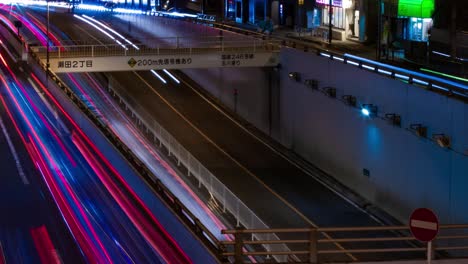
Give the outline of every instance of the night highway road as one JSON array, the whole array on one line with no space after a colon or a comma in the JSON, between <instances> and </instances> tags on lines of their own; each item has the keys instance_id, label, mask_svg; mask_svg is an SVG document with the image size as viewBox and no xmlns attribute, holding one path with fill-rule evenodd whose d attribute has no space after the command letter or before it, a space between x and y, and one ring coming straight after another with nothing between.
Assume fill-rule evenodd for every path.
<instances>
[{"instance_id":1,"label":"night highway road","mask_svg":"<svg viewBox=\"0 0 468 264\"><path fill-rule=\"evenodd\" d=\"M361 209L353 205L344 197L325 186L275 148L260 135L247 129L219 107L206 95L200 87L181 72L171 71L180 83L173 80L167 72L158 71L159 77L153 72L132 72L110 73L106 75L121 84L121 92L135 100L215 175L262 219L271 227L338 226L376 226L381 224ZM68 206L70 220L75 218L81 207L78 202L93 212L94 218L88 221L84 214L76 224L78 230L84 227L93 234L93 240L83 235L80 246L86 248L84 241L93 241L92 246L84 253L86 257L97 255L104 259L114 258L123 260L127 256L136 260L159 259L156 243L149 245L144 242L151 239L142 226L148 226L131 217L141 212L146 221L153 221L152 210L147 211L132 190L132 186L125 187L129 175L122 176L92 144L71 120L55 121L57 113L66 117L65 112L51 110L38 99L39 93L29 94L40 107L33 107L28 114L20 115L26 121L28 115L34 116L29 127L36 126L44 131L39 135L29 136L29 140L39 141L43 137L47 137L47 146L33 145L34 157L39 158L39 164L45 165L39 154L39 150L48 153L59 161L61 165L82 175L76 186L57 186L69 195L63 201L63 206L74 202L74 208ZM213 233L222 238L217 231L226 227L222 216L210 210L197 196L196 187L188 180L180 178L180 172L171 168L163 156L153 148L151 144L106 92L106 79L98 74L64 74L60 76L116 134L137 153L138 157L184 201ZM137 18L147 22L138 21L132 16L115 17L97 14L93 17L111 26L129 39L140 39L149 45L150 33L156 38L166 37L178 27L183 27L182 33L215 35L219 33L196 25L179 22L169 27L166 19L150 17ZM54 45L59 45L60 41L78 40L98 44L115 44L115 40L91 25L66 13L52 13L51 18L51 31L55 32ZM74 179L75 172L56 175L49 171L49 180L58 177ZM8 96L14 98L27 91L18 85ZM33 21L43 32L44 12ZM116 236L124 242L114 243L108 238ZM127 249L118 251L120 244ZM406 258L407 254L401 253L400 258ZM112 184L114 180L120 181L118 185ZM121 186L125 186L123 192L118 191ZM91 202L100 200L98 205ZM120 225L125 226L123 233ZM112 221L116 217L121 221ZM357 258L349 254L348 258ZM71 190L76 187L76 194Z\"/></svg>"},{"instance_id":2,"label":"night highway road","mask_svg":"<svg viewBox=\"0 0 468 264\"><path fill-rule=\"evenodd\" d=\"M161 202L154 201L155 197L144 183L134 181L138 178L132 170L123 164L113 165L108 159L81 129L82 124L78 124L76 118L72 118L49 90L35 73L26 68L18 67L4 54L2 60L2 87L6 91L2 98L3 105L11 112L12 119L16 122L15 128L27 148L30 157L36 165L49 189L68 227L85 258L92 263L116 262L153 263L188 263L192 261L156 219L156 215L167 215L167 209L161 209ZM209 257L202 258L203 250L196 242L190 242L187 232L179 229L178 233L183 239L183 243L193 249L192 257L199 257L208 263L214 261ZM38 21L31 22L24 20L34 37L44 33L44 26ZM34 237L40 237L34 241L47 240L42 229L32 230ZM10 259L10 254L6 249L4 255ZM126 178L122 177L120 170L124 170ZM52 263L46 260L41 257L42 263ZM181 224L173 223L175 228ZM9 243L18 239L9 239Z\"/></svg>"},{"instance_id":3,"label":"night highway road","mask_svg":"<svg viewBox=\"0 0 468 264\"><path fill-rule=\"evenodd\" d=\"M152 143L138 128L134 123L120 108L105 91L106 86L101 84L102 80L97 75L91 74L65 74L61 76L64 82L68 84L95 113L106 124L128 145L141 160L145 162L150 169L182 202L186 206L219 238L226 238L226 236L220 234L220 230L225 229L226 225L221 222L218 218L223 216L215 216L213 212L208 209L206 204L198 198L196 193L197 188L188 186L178 174L181 174L173 169L161 155L152 149ZM90 41L102 38L102 33L96 31L83 25L89 39L85 38L80 40L86 41ZM61 31L57 35L66 36ZM81 25L76 27L82 32ZM63 39L63 41L72 41L69 39ZM105 43L110 40L101 40ZM62 26L53 28L61 28Z\"/></svg>"},{"instance_id":4,"label":"night highway road","mask_svg":"<svg viewBox=\"0 0 468 264\"><path fill-rule=\"evenodd\" d=\"M253 210L272 227L301 227L310 225L327 226L376 226L381 225L374 218L352 204L339 194L326 187L273 148L259 137L244 128L232 118L206 99L201 88L182 74L174 73L182 81L181 85L175 82L162 71L158 71L160 76L164 76L167 83L163 83L150 72L125 72L108 74L126 88L123 92L135 100L174 136L184 146ZM136 18L130 33L125 26L128 22L106 16L95 15L98 19L107 21L122 34L127 30L128 37L141 38L143 42L153 33L153 37L166 37L169 33L167 19L151 17ZM196 29L200 26L178 21L174 23L185 33L191 32L195 35L206 31ZM94 37L101 42L109 41L103 34ZM404 258L411 254L402 253L400 257ZM125 19L131 19L130 15Z\"/></svg>"},{"instance_id":5,"label":"night highway road","mask_svg":"<svg viewBox=\"0 0 468 264\"><path fill-rule=\"evenodd\" d=\"M28 153L15 129L14 124L11 120L9 113L3 104L0 104L0 127L2 131L0 135L0 151L1 155L0 168L0 208L1 212L0 225L0 256L3 256L6 263L13 263L19 261L23 263L37 263L41 254L50 259L53 256L40 249L41 244L51 246L59 259L66 263L84 263L79 250L62 220L62 217L54 202L35 165L29 158ZM2 100L6 94L3 86L0 92ZM43 240L49 236L52 244L46 244ZM39 235L38 230L42 230Z\"/></svg>"}]
</instances>

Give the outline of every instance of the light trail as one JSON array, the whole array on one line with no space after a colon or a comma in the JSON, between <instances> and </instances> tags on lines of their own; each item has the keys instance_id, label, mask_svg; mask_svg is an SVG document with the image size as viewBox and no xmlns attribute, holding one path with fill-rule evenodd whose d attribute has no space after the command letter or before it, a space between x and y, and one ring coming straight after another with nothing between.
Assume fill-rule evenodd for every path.
<instances>
[{"instance_id":1,"label":"light trail","mask_svg":"<svg viewBox=\"0 0 468 264\"><path fill-rule=\"evenodd\" d=\"M111 28L97 20L93 18L86 15L84 15L82 16L98 24L111 32L119 37L126 42L131 45L136 49L139 50L139 48L133 43L117 32Z\"/></svg>"},{"instance_id":2,"label":"light trail","mask_svg":"<svg viewBox=\"0 0 468 264\"><path fill-rule=\"evenodd\" d=\"M47 163L42 157L40 149L42 149L42 153L46 154L47 160L52 161L51 164L59 174L60 173L56 166L54 160L42 141L37 134L35 130L24 112L18 107L18 103L13 96L12 98L17 109L33 135L32 138L30 135L27 142L7 105L2 95L0 95L0 99L5 107L7 113L10 119L14 124L14 126L28 150L33 161L38 161L38 167L42 173L45 181L65 220L66 224L70 226L70 230L74 235L83 251L83 252L87 254L88 259L92 260L99 256L96 249L93 247L89 237L86 236L82 226L76 220L71 208L65 200L56 184L51 172L49 171ZM3 77L0 74L0 80L6 88L8 85ZM39 142L37 147L34 138ZM79 207L81 204L75 204ZM6 91L10 91L9 87Z\"/></svg>"},{"instance_id":3,"label":"light trail","mask_svg":"<svg viewBox=\"0 0 468 264\"><path fill-rule=\"evenodd\" d=\"M61 262L59 257L45 226L43 225L36 228L31 229L30 232L34 242L36 248L39 254L40 259L42 264L60 264Z\"/></svg>"},{"instance_id":4,"label":"light trail","mask_svg":"<svg viewBox=\"0 0 468 264\"><path fill-rule=\"evenodd\" d=\"M150 70L150 72L154 75L165 84L167 84L166 80L161 76L154 70Z\"/></svg>"},{"instance_id":5,"label":"light trail","mask_svg":"<svg viewBox=\"0 0 468 264\"><path fill-rule=\"evenodd\" d=\"M173 75L168 71L165 69L162 70L170 77L178 84L180 84L180 81Z\"/></svg>"},{"instance_id":6,"label":"light trail","mask_svg":"<svg viewBox=\"0 0 468 264\"><path fill-rule=\"evenodd\" d=\"M104 30L100 28L94 24L90 21L86 19L85 18L78 15L74 14L74 18L75 17L88 24L95 28L107 36L111 39L113 40L125 49L127 50L129 49L118 40L116 39L110 34Z\"/></svg>"}]
</instances>

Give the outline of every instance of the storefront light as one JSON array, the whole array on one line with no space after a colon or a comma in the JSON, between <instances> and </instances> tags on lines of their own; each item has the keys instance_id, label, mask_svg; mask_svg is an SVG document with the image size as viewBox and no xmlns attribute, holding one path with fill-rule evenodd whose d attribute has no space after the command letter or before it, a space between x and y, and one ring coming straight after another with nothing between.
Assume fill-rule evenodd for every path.
<instances>
[{"instance_id":1,"label":"storefront light","mask_svg":"<svg viewBox=\"0 0 468 264\"><path fill-rule=\"evenodd\" d=\"M352 0L343 0L343 8L347 9L351 8L353 3L352 4Z\"/></svg>"}]
</instances>

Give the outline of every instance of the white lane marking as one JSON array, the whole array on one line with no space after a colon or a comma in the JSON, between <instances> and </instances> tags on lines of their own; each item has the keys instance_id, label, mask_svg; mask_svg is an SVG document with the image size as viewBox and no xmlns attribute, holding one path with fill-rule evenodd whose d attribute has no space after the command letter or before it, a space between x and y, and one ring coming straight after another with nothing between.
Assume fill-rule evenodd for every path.
<instances>
[{"instance_id":1,"label":"white lane marking","mask_svg":"<svg viewBox=\"0 0 468 264\"><path fill-rule=\"evenodd\" d=\"M411 226L413 227L432 230L437 230L437 223L424 221L420 220L411 220Z\"/></svg>"},{"instance_id":2,"label":"white lane marking","mask_svg":"<svg viewBox=\"0 0 468 264\"><path fill-rule=\"evenodd\" d=\"M53 107L50 104L44 96L42 92L40 91L36 85L32 80L32 79L28 77L28 81L34 89L44 103L51 113L53 113L55 118L58 122L59 124L66 133L66 134L70 134L70 132L68 129L59 117L58 114L57 110Z\"/></svg>"},{"instance_id":3,"label":"white lane marking","mask_svg":"<svg viewBox=\"0 0 468 264\"><path fill-rule=\"evenodd\" d=\"M220 113L230 120L241 129L269 149L287 161L294 166L320 183L324 186L329 190L346 201L360 211L368 215L378 223L381 223L381 221L372 215L368 214L367 211L362 208L352 200L336 190L318 176L316 176L311 172L304 168L295 161L280 151L279 151L273 146L256 135L235 119L214 103L208 98L200 92L189 83L183 78L176 74L174 76L178 76L185 85L191 88L193 92L194 92ZM189 78L191 76L185 75Z\"/></svg>"},{"instance_id":4,"label":"white lane marking","mask_svg":"<svg viewBox=\"0 0 468 264\"><path fill-rule=\"evenodd\" d=\"M316 224L288 201L274 190L242 164L218 145L202 131L196 126L184 115L179 111L166 99L151 85L139 74L135 71L132 72L148 87L170 108L186 122L190 126L209 142L217 149L230 159L254 179L281 201L307 223L314 227L318 227L318 225ZM355 256L350 253L344 253L348 256L354 261L358 260ZM333 244L337 246L338 248L343 250L345 249L340 243L334 242ZM332 237L327 233L321 232L326 238L332 239Z\"/></svg>"},{"instance_id":5,"label":"white lane marking","mask_svg":"<svg viewBox=\"0 0 468 264\"><path fill-rule=\"evenodd\" d=\"M24 172L23 168L21 164L15 148L12 142L7 130L1 117L0 118L0 125L2 129L3 134L4 134L8 144L10 150L15 160L16 166L20 177L25 185L27 185L30 183L29 182Z\"/></svg>"},{"instance_id":6,"label":"white lane marking","mask_svg":"<svg viewBox=\"0 0 468 264\"><path fill-rule=\"evenodd\" d=\"M15 63L17 62L17 58L14 56L3 42L4 41L0 41L0 43L10 57Z\"/></svg>"}]
</instances>

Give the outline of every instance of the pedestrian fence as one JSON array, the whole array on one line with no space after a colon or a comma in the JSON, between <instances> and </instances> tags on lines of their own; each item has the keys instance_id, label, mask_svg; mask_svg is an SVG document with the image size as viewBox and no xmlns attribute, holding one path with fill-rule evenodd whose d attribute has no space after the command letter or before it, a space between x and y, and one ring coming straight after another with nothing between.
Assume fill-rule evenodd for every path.
<instances>
[{"instance_id":1,"label":"pedestrian fence","mask_svg":"<svg viewBox=\"0 0 468 264\"><path fill-rule=\"evenodd\" d=\"M428 263L434 259L456 259L468 257L468 224L461 225L440 225L439 235L430 243L420 242L410 233L409 226L385 226L363 227L298 228L294 229L245 229L223 230L223 234L234 235L235 239L231 241L224 241L220 242L227 247L222 256L234 257L234 263L245 263L248 256L269 256L274 255L289 256L293 255L298 256L300 260L295 263L332 263L341 257L347 257L342 262L350 262L384 260L388 261L406 259L427 259ZM282 243L296 249L289 251L277 251L253 250L247 251L243 250L246 246L259 245L272 245ZM287 235L293 239L267 240L256 240L244 239L256 234L272 234L270 233ZM329 246L335 243L335 247Z\"/></svg>"},{"instance_id":2,"label":"pedestrian fence","mask_svg":"<svg viewBox=\"0 0 468 264\"><path fill-rule=\"evenodd\" d=\"M204 187L219 203L223 212L229 212L236 220L236 227L242 226L246 228L256 229L258 228L267 229L270 227L262 221L254 212L220 181L199 161L186 149L165 129L144 109L130 96L126 94L120 84L110 77L108 91L121 105L125 109L131 112L131 116L137 120L138 124L142 126L145 132L151 132L154 142L167 149L168 155L176 158L178 165L183 165L187 170L187 176L194 176L198 182L198 187ZM253 234L251 240L279 240L275 233L268 234ZM265 245L266 251L289 251L289 248L282 244L275 243L270 245ZM285 256L275 256L276 261L285 261Z\"/></svg>"},{"instance_id":3,"label":"pedestrian fence","mask_svg":"<svg viewBox=\"0 0 468 264\"><path fill-rule=\"evenodd\" d=\"M260 219L240 200L213 175L146 112L127 96L116 92L118 85L115 81L110 80L109 92L126 108L130 110L137 121L147 132L151 131L156 142L167 149L170 155L176 157L178 164L183 164L187 169L189 174L196 178L200 187L204 186L221 204L224 211L230 212L236 219L236 230L222 230L223 234L234 236L234 240L220 241L211 233L188 210L159 180L153 180L152 187L176 208L179 216L183 215L188 219L185 223L192 227L196 234L203 236L202 241L208 239L212 245L208 247L214 251L221 261L227 261L231 260L237 263L251 262L254 257L256 262L271 262L272 258L278 262L311 263L320 263L322 258L333 255L345 255L351 259L347 262L365 259L372 260L376 255L390 253L397 255L402 252L413 252L420 253L416 258L424 255L429 259L445 259L453 257L468 257L468 225L440 225L441 232L436 238L431 247L424 243L419 243L410 235L408 226L360 227L281 229L271 229ZM51 78L65 93L96 125L122 153L127 153L134 166L141 167L141 163L118 139L94 114L55 74L49 72ZM284 239L284 234L305 235L303 239ZM46 66L32 50L32 56L45 72ZM390 243L399 242L405 244L380 246L379 242ZM302 245L305 249L297 250L297 245ZM334 244L336 248L331 248L324 245ZM406 259L415 259L413 255ZM8 36L12 32L4 32ZM372 232L366 235L362 232ZM365 245L357 246L361 243Z\"/></svg>"}]
</instances>

